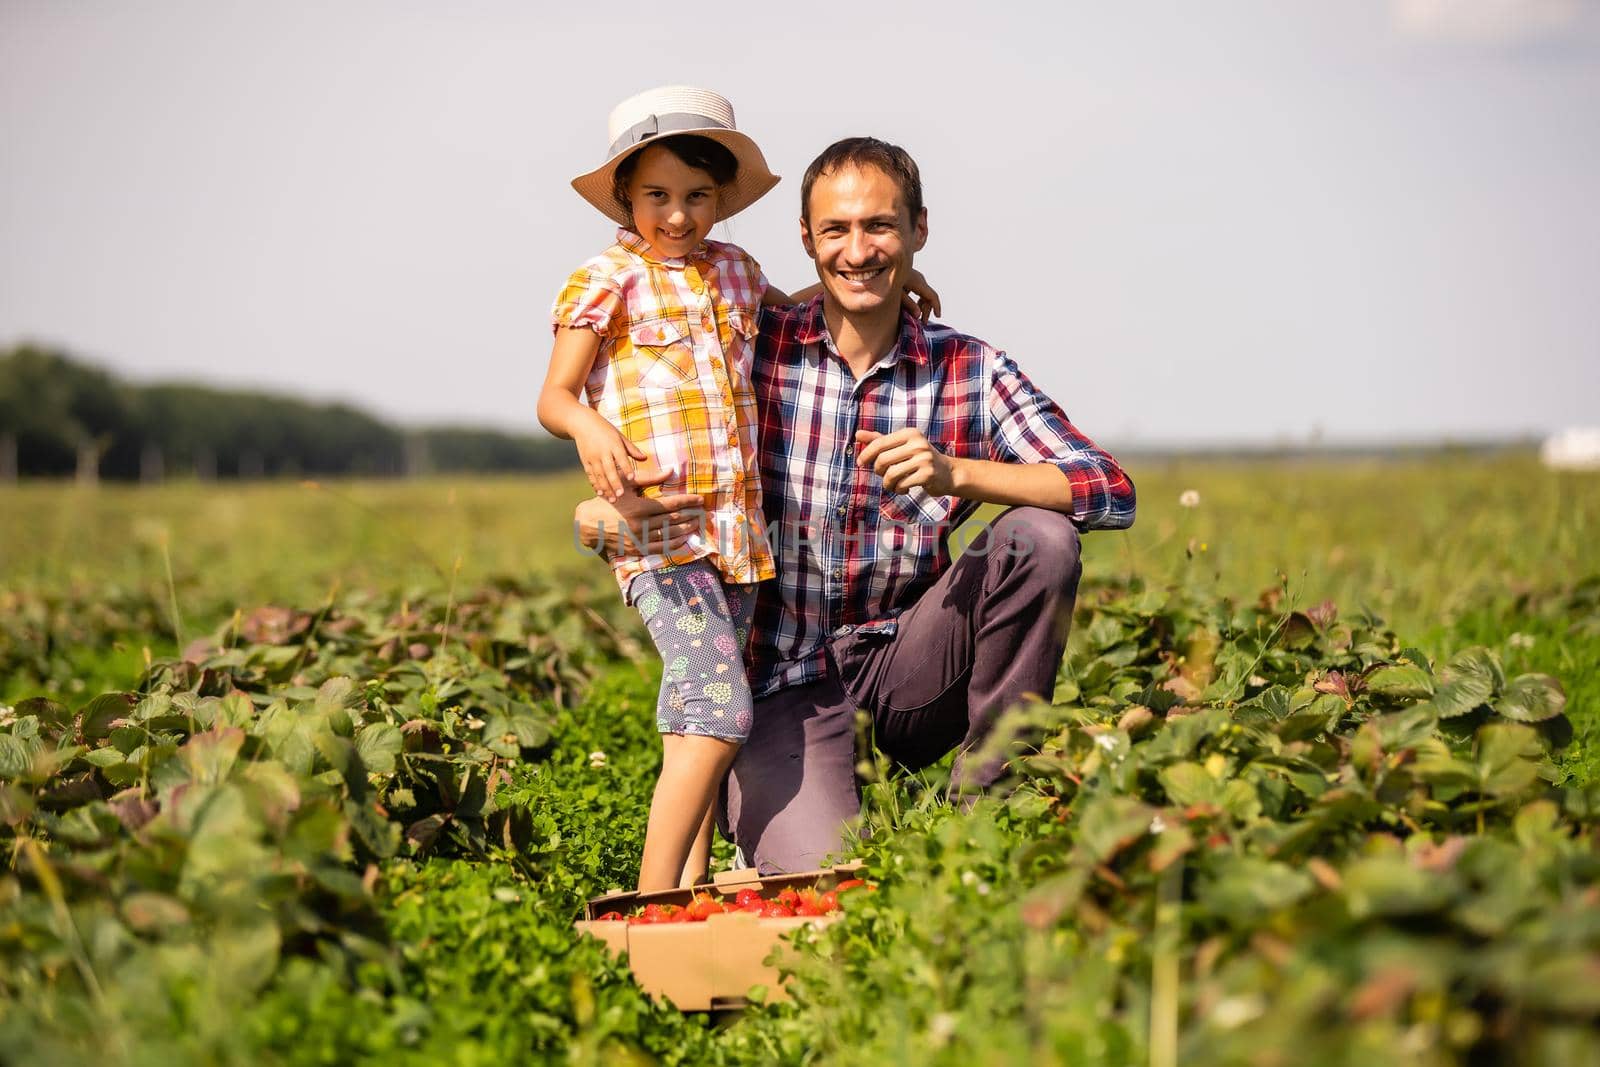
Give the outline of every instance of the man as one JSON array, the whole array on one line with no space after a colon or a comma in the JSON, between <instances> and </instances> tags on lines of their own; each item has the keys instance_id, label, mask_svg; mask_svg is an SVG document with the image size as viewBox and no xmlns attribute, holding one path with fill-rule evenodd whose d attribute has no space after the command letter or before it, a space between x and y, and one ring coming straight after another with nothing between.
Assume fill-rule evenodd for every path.
<instances>
[{"instance_id":1,"label":"man","mask_svg":"<svg viewBox=\"0 0 1600 1067\"><path fill-rule=\"evenodd\" d=\"M1128 527L1136 510L1133 484L1115 461L1081 434L1005 353L944 326L924 326L901 306L901 295L928 230L918 168L904 150L871 138L850 138L830 146L808 168L802 182L801 238L822 282L821 296L793 308L763 309L754 364L764 509L779 576L761 587L747 655L756 702L752 734L734 762L724 793L723 827L763 872L809 869L843 847L846 824L857 812L855 710L871 713L876 744L899 765L919 769L960 746L952 784L958 790L982 789L997 780L1002 760L968 764L966 754L989 735L1000 712L1031 695L1049 696L1065 646L1079 575L1079 529ZM599 523L656 521L653 543L683 538L694 498L645 499L636 495L614 507L596 499L579 506L579 520L591 544ZM984 502L1010 506L953 565L944 538Z\"/></svg>"}]
</instances>

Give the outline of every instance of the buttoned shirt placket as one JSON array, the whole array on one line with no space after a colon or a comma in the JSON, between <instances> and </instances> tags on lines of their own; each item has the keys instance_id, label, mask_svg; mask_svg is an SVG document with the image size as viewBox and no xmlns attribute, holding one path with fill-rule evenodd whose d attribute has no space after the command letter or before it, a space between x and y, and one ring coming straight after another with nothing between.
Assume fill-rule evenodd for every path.
<instances>
[{"instance_id":1,"label":"buttoned shirt placket","mask_svg":"<svg viewBox=\"0 0 1600 1067\"><path fill-rule=\"evenodd\" d=\"M719 472L719 489L730 493L742 466L738 445L729 432L737 412L731 390L731 370L727 369L727 350L723 344L715 307L710 295L714 290L710 266L705 260L691 259L683 267L684 281L695 299L690 305L695 311L690 317L691 336L695 340L697 383L710 411L720 416L711 428L717 455L728 462ZM709 373L700 364L703 352L709 361L711 370L723 373ZM713 390L712 385L721 382L721 388Z\"/></svg>"},{"instance_id":2,"label":"buttoned shirt placket","mask_svg":"<svg viewBox=\"0 0 1600 1067\"><path fill-rule=\"evenodd\" d=\"M708 427L719 461L716 484L720 493L731 494L744 467L738 442L731 430L738 412L731 388L731 369L726 369L728 358L715 305L711 295L714 290L714 268L704 259L692 257L660 259L653 261L678 276L693 298L682 300L687 310L691 345L696 367L696 385L715 421ZM714 539L718 531L713 527L708 531Z\"/></svg>"},{"instance_id":3,"label":"buttoned shirt placket","mask_svg":"<svg viewBox=\"0 0 1600 1067\"><path fill-rule=\"evenodd\" d=\"M862 391L876 378L891 373L902 357L899 341L857 379L834 344L830 334L825 329L820 339L821 373L848 380L848 389L839 392L846 402L840 403L833 432L840 449L830 470L830 497L826 523L826 557L830 570L829 603L841 605L847 610L853 602L848 590L852 537L865 537L867 533L865 521L858 521L852 531L857 461L854 434L859 427ZM835 639L849 636L856 628L855 624L834 617L823 620L822 633Z\"/></svg>"}]
</instances>

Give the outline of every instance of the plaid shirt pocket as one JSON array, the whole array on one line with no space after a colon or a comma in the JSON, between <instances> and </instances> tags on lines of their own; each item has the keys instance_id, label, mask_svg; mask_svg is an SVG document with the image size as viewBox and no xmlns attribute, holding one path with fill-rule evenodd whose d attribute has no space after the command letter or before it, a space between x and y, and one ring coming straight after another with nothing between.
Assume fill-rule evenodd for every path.
<instances>
[{"instance_id":1,"label":"plaid shirt pocket","mask_svg":"<svg viewBox=\"0 0 1600 1067\"><path fill-rule=\"evenodd\" d=\"M936 525L948 522L958 503L957 497L933 495L920 486L901 493L893 493L883 489L880 505L881 516L888 522L904 525ZM935 426L923 426L924 433L935 450L946 457L969 455L975 450L951 436L950 430Z\"/></svg>"},{"instance_id":2,"label":"plaid shirt pocket","mask_svg":"<svg viewBox=\"0 0 1600 1067\"><path fill-rule=\"evenodd\" d=\"M697 370L687 314L669 313L631 324L629 331L630 342L641 360L640 381L641 386L671 389L696 378Z\"/></svg>"},{"instance_id":3,"label":"plaid shirt pocket","mask_svg":"<svg viewBox=\"0 0 1600 1067\"><path fill-rule=\"evenodd\" d=\"M954 509L955 498L930 494L918 486L900 495L884 491L880 508L883 518L892 523L907 525L918 524L943 524L949 519Z\"/></svg>"}]
</instances>

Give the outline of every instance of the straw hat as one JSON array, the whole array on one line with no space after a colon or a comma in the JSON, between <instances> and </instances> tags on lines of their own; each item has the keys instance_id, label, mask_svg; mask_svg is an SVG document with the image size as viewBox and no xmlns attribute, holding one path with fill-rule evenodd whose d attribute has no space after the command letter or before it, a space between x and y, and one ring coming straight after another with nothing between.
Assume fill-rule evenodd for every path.
<instances>
[{"instance_id":1,"label":"straw hat","mask_svg":"<svg viewBox=\"0 0 1600 1067\"><path fill-rule=\"evenodd\" d=\"M719 191L717 222L732 216L766 194L780 179L770 172L759 148L749 136L736 130L733 108L727 99L709 90L680 86L669 86L648 90L622 102L611 112L608 122L609 147L605 164L572 180L572 186L583 198L621 226L631 224L626 209L616 202L613 192L615 171L623 159L648 146L653 137L678 134L693 134L709 138L727 147L738 161L738 171L731 185Z\"/></svg>"}]
</instances>

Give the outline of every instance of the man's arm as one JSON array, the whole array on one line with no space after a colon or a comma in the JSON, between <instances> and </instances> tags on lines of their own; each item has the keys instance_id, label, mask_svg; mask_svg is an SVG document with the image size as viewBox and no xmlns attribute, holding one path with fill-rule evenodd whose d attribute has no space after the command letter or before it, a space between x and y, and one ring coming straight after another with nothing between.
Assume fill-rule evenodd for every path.
<instances>
[{"instance_id":1,"label":"man's arm","mask_svg":"<svg viewBox=\"0 0 1600 1067\"><path fill-rule=\"evenodd\" d=\"M1073 511L1072 484L1055 465L1047 463L1008 463L985 460L952 458L953 495L967 499L1010 506L1034 506L1069 514Z\"/></svg>"},{"instance_id":2,"label":"man's arm","mask_svg":"<svg viewBox=\"0 0 1600 1067\"><path fill-rule=\"evenodd\" d=\"M991 461L944 456L914 427L884 435L858 430L859 464L872 467L883 479L885 490L900 493L919 485L932 495L951 495L982 502L1041 507L1066 513L1083 529L1118 529L1132 525L1137 501L1132 481L1113 458L1073 426L1053 400L1036 389L1009 357L996 351L986 390L992 438Z\"/></svg>"},{"instance_id":3,"label":"man's arm","mask_svg":"<svg viewBox=\"0 0 1600 1067\"><path fill-rule=\"evenodd\" d=\"M992 457L1003 462L1054 465L1070 487L1071 504L1063 510L1083 529L1123 529L1132 525L1137 510L1134 483L1115 459L1074 426L1056 403L1036 388L1008 355L995 351L988 392L992 432Z\"/></svg>"},{"instance_id":4,"label":"man's arm","mask_svg":"<svg viewBox=\"0 0 1600 1067\"><path fill-rule=\"evenodd\" d=\"M858 464L872 467L882 478L885 491L899 494L918 486L931 494L1013 506L1035 506L1070 514L1073 506L1072 484L1053 463L1011 463L946 456L933 447L919 429L907 428L887 435L858 430L855 436L860 452Z\"/></svg>"},{"instance_id":5,"label":"man's arm","mask_svg":"<svg viewBox=\"0 0 1600 1067\"><path fill-rule=\"evenodd\" d=\"M703 518L703 497L693 494L673 494L652 498L643 497L636 488L628 487L614 503L597 497L581 501L574 511L575 537L580 545L611 557L631 553L659 554L682 546L700 526ZM635 477L638 487L659 485L669 473L651 467L638 470Z\"/></svg>"}]
</instances>

